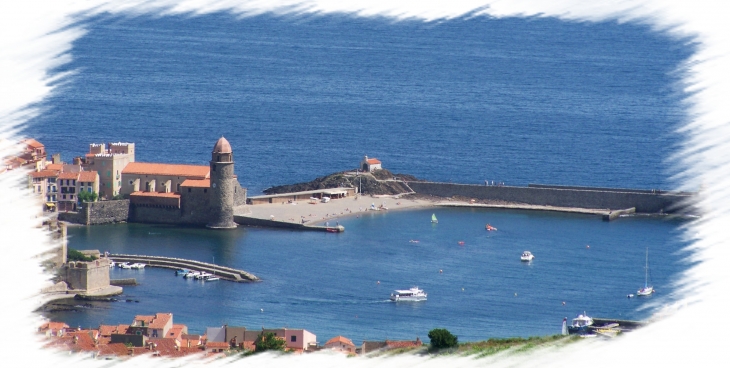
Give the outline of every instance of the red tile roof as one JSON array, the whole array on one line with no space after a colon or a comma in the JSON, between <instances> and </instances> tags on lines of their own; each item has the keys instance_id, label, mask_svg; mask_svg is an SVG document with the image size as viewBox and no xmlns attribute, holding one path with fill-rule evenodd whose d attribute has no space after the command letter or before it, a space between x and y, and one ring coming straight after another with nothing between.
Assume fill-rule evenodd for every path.
<instances>
[{"instance_id":1,"label":"red tile roof","mask_svg":"<svg viewBox=\"0 0 730 368\"><path fill-rule=\"evenodd\" d=\"M154 175L174 176L203 179L209 176L209 166L195 165L172 164L156 163L130 162L123 170L122 174L129 174Z\"/></svg>"},{"instance_id":2,"label":"red tile roof","mask_svg":"<svg viewBox=\"0 0 730 368\"><path fill-rule=\"evenodd\" d=\"M136 315L134 318L134 325L142 325L137 322L144 322L145 326L147 326L154 320L155 316L140 315Z\"/></svg>"},{"instance_id":3,"label":"red tile roof","mask_svg":"<svg viewBox=\"0 0 730 368\"><path fill-rule=\"evenodd\" d=\"M154 320L150 323L149 327L152 328L156 329L160 329L164 328L167 323L171 321L172 317L172 313L157 313Z\"/></svg>"},{"instance_id":4,"label":"red tile roof","mask_svg":"<svg viewBox=\"0 0 730 368\"><path fill-rule=\"evenodd\" d=\"M98 173L95 171L83 171L79 173L78 181L85 182L94 182L96 181L98 177Z\"/></svg>"},{"instance_id":5,"label":"red tile roof","mask_svg":"<svg viewBox=\"0 0 730 368\"><path fill-rule=\"evenodd\" d=\"M169 331L166 337L177 339L177 340L181 340L182 333L185 328L185 326L179 325L173 325L173 326Z\"/></svg>"},{"instance_id":6,"label":"red tile roof","mask_svg":"<svg viewBox=\"0 0 730 368\"><path fill-rule=\"evenodd\" d=\"M71 179L75 180L78 178L79 174L78 172L64 172L60 174L59 173L58 179L67 179L71 180Z\"/></svg>"},{"instance_id":7,"label":"red tile roof","mask_svg":"<svg viewBox=\"0 0 730 368\"><path fill-rule=\"evenodd\" d=\"M31 173L31 177L34 178L42 178L57 177L59 174L59 172L54 170L41 170L43 171L35 172Z\"/></svg>"},{"instance_id":8,"label":"red tile roof","mask_svg":"<svg viewBox=\"0 0 730 368\"><path fill-rule=\"evenodd\" d=\"M99 327L100 335L103 336L111 336L111 334L116 333L117 333L118 327L119 326L111 325L100 325Z\"/></svg>"},{"instance_id":9,"label":"red tile roof","mask_svg":"<svg viewBox=\"0 0 730 368\"><path fill-rule=\"evenodd\" d=\"M186 179L182 184L181 182L181 187L200 187L209 188L210 186L210 179L201 179L203 180L195 179Z\"/></svg>"},{"instance_id":10,"label":"red tile roof","mask_svg":"<svg viewBox=\"0 0 730 368\"><path fill-rule=\"evenodd\" d=\"M60 330L64 328L69 328L69 327L66 323L60 322L47 322L45 323L39 327L39 331L42 332L48 330L56 331Z\"/></svg>"},{"instance_id":11,"label":"red tile roof","mask_svg":"<svg viewBox=\"0 0 730 368\"><path fill-rule=\"evenodd\" d=\"M63 164L56 164L50 163L52 164L47 164L45 168L47 170L52 170L61 171L63 168Z\"/></svg>"},{"instance_id":12,"label":"red tile roof","mask_svg":"<svg viewBox=\"0 0 730 368\"><path fill-rule=\"evenodd\" d=\"M129 355L129 349L125 344L121 343L115 343L111 344L99 345L98 349L100 356L107 356L111 355L116 356L125 356Z\"/></svg>"},{"instance_id":13,"label":"red tile roof","mask_svg":"<svg viewBox=\"0 0 730 368\"><path fill-rule=\"evenodd\" d=\"M226 342L206 342L205 347L207 349L226 349L230 348L230 344Z\"/></svg>"},{"instance_id":14,"label":"red tile roof","mask_svg":"<svg viewBox=\"0 0 730 368\"><path fill-rule=\"evenodd\" d=\"M386 340L386 346L389 348L400 348L417 347L422 345L422 342L420 340L412 341L406 340L396 341Z\"/></svg>"},{"instance_id":15,"label":"red tile roof","mask_svg":"<svg viewBox=\"0 0 730 368\"><path fill-rule=\"evenodd\" d=\"M129 328L129 325L118 325L117 328L117 333L122 334L126 334Z\"/></svg>"},{"instance_id":16,"label":"red tile roof","mask_svg":"<svg viewBox=\"0 0 730 368\"><path fill-rule=\"evenodd\" d=\"M368 159L367 162L369 164L381 164L381 161L377 160L379 159L372 158L370 159Z\"/></svg>"},{"instance_id":17,"label":"red tile roof","mask_svg":"<svg viewBox=\"0 0 730 368\"><path fill-rule=\"evenodd\" d=\"M327 341L325 344L326 345L339 342L344 344L354 346L354 345L350 339L346 338L343 336L337 336Z\"/></svg>"},{"instance_id":18,"label":"red tile roof","mask_svg":"<svg viewBox=\"0 0 730 368\"><path fill-rule=\"evenodd\" d=\"M44 147L44 145L36 140L31 138L32 139L27 139L24 141L23 142L30 147L35 148L40 148Z\"/></svg>"}]
</instances>

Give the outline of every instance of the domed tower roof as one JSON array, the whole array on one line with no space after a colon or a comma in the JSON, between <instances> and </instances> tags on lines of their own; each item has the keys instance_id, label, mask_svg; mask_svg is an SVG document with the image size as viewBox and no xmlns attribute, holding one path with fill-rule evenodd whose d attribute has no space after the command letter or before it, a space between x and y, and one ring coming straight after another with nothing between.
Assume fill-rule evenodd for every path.
<instances>
[{"instance_id":1,"label":"domed tower roof","mask_svg":"<svg viewBox=\"0 0 730 368\"><path fill-rule=\"evenodd\" d=\"M230 143L223 137L221 137L216 143L214 147L212 152L215 153L232 153L232 149Z\"/></svg>"}]
</instances>

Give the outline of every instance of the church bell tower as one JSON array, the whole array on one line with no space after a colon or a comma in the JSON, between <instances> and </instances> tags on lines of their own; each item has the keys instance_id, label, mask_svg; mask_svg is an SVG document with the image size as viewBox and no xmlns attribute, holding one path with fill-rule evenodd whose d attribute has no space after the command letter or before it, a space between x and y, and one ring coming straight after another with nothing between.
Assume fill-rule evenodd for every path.
<instances>
[{"instance_id":1,"label":"church bell tower","mask_svg":"<svg viewBox=\"0 0 730 368\"><path fill-rule=\"evenodd\" d=\"M236 228L237 224L233 220L233 211L235 184L234 171L234 164L232 156L232 151L230 143L222 136L216 143L213 149L210 164L210 190L209 197L210 215L210 220L206 226L209 228L220 229L229 229Z\"/></svg>"}]
</instances>

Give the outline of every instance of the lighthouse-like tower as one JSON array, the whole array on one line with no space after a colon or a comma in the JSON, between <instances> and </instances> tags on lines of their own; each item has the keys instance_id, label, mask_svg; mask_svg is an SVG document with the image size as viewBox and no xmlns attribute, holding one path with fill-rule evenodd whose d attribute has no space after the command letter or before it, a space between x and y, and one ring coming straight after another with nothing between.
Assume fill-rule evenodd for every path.
<instances>
[{"instance_id":1,"label":"lighthouse-like tower","mask_svg":"<svg viewBox=\"0 0 730 368\"><path fill-rule=\"evenodd\" d=\"M210 164L210 191L209 196L210 216L210 220L206 226L210 228L221 229L229 229L236 228L237 224L233 220L233 210L235 186L234 167L231 145L223 136L216 143L213 149Z\"/></svg>"}]
</instances>

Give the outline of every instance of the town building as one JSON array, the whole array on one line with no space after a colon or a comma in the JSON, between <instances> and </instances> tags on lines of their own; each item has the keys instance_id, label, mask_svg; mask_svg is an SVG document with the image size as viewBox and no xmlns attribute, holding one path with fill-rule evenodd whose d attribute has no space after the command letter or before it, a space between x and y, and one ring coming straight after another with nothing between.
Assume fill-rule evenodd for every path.
<instances>
[{"instance_id":1,"label":"town building","mask_svg":"<svg viewBox=\"0 0 730 368\"><path fill-rule=\"evenodd\" d=\"M359 166L360 169L365 172L372 172L376 170L381 170L382 166L381 161L375 158L368 158L368 156L364 156L364 158L361 162Z\"/></svg>"},{"instance_id":2,"label":"town building","mask_svg":"<svg viewBox=\"0 0 730 368\"><path fill-rule=\"evenodd\" d=\"M135 147L134 143L117 142L108 144L100 143L93 143L89 145L89 151L84 158L78 157L74 159L74 164L81 164L85 171L97 171L99 174L99 197L102 199L111 199L119 195L122 187L122 172L128 164L135 161Z\"/></svg>"},{"instance_id":3,"label":"town building","mask_svg":"<svg viewBox=\"0 0 730 368\"><path fill-rule=\"evenodd\" d=\"M100 186L100 177L96 171L81 171L77 172L63 172L58 175L56 182L59 187L59 194L57 200L58 211L77 211L77 205L80 201L78 196L80 192L94 193L98 193Z\"/></svg>"},{"instance_id":4,"label":"town building","mask_svg":"<svg viewBox=\"0 0 730 368\"><path fill-rule=\"evenodd\" d=\"M356 348L354 344L353 344L351 340L343 336L337 336L325 342L324 348L327 349L338 351L346 353L352 353L352 354L356 353Z\"/></svg>"},{"instance_id":5,"label":"town building","mask_svg":"<svg viewBox=\"0 0 730 368\"><path fill-rule=\"evenodd\" d=\"M291 329L287 328L273 329L260 329L248 330L244 327L229 326L225 325L221 327L208 327L206 330L207 342L226 342L232 347L237 347L251 350L255 349L254 343L260 334L273 333L276 337L285 341L285 348L297 352L302 352L307 351L317 346L316 335L304 329Z\"/></svg>"}]
</instances>

